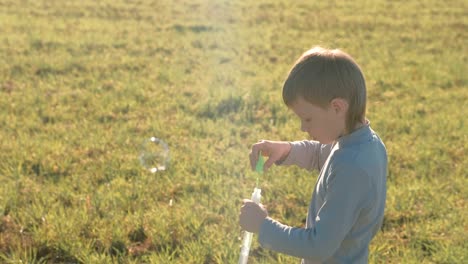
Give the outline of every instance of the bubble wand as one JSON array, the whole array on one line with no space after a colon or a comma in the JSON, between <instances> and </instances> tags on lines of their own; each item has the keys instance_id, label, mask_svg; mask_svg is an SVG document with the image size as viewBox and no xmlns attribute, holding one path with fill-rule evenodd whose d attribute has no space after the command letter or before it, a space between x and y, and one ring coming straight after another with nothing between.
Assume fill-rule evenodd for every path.
<instances>
[{"instance_id":1,"label":"bubble wand","mask_svg":"<svg viewBox=\"0 0 468 264\"><path fill-rule=\"evenodd\" d=\"M256 186L252 194L251 200L257 204L259 204L261 199L261 190L258 186L259 182L259 175L262 175L264 172L263 168L264 166L264 160L262 155L260 153L258 160L256 164L256 173L257 171ZM245 231L244 234L241 249L239 260L239 264L246 264L248 260L249 253L253 235L253 233Z\"/></svg>"}]
</instances>

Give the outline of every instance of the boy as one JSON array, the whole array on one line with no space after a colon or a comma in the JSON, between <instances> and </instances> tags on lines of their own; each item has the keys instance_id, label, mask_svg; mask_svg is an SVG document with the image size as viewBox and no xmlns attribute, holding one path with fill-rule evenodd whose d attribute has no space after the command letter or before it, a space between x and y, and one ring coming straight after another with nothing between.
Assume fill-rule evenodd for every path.
<instances>
[{"instance_id":1,"label":"boy","mask_svg":"<svg viewBox=\"0 0 468 264\"><path fill-rule=\"evenodd\" d=\"M315 140L288 142L263 140L253 145L250 154L250 161L253 169L260 154L268 157L264 169L266 170L274 164L281 165L295 165L310 170L316 169L320 171L309 208L305 228L290 227L270 218L263 205L258 205L249 200L244 200L240 215L240 225L245 230L259 234L258 239L263 247L290 255L302 258L302 263L367 263L369 243L379 229L383 220L386 194L387 156L385 147L381 140L371 128L369 121L365 118L366 104L366 88L364 76L356 62L347 54L339 50L330 50L319 47L315 47L302 55L294 65L283 87L283 101L301 120L301 130L308 133Z\"/></svg>"}]
</instances>

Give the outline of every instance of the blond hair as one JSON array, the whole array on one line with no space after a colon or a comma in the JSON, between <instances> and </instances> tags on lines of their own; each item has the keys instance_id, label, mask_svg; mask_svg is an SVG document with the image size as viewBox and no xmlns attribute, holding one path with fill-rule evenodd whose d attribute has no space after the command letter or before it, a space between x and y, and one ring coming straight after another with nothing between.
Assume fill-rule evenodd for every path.
<instances>
[{"instance_id":1,"label":"blond hair","mask_svg":"<svg viewBox=\"0 0 468 264\"><path fill-rule=\"evenodd\" d=\"M350 133L359 122L364 122L366 109L366 88L365 79L359 66L351 56L342 51L337 49L331 50L320 47L314 47L303 54L296 62L290 72L283 86L283 99L286 105L291 106L299 96L308 102L325 109L333 99L338 98L345 99L349 105L346 120L346 132Z\"/></svg>"}]
</instances>

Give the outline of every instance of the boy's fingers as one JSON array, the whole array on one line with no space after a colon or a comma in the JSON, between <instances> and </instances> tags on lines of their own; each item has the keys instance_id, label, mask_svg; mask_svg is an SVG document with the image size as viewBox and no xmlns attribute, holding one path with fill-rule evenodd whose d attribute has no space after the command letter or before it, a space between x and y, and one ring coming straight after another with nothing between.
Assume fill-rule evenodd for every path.
<instances>
[{"instance_id":1,"label":"boy's fingers","mask_svg":"<svg viewBox=\"0 0 468 264\"><path fill-rule=\"evenodd\" d=\"M249 199L243 199L243 204L245 204L249 202L251 202L251 200Z\"/></svg>"},{"instance_id":2,"label":"boy's fingers","mask_svg":"<svg viewBox=\"0 0 468 264\"><path fill-rule=\"evenodd\" d=\"M273 162L271 161L272 159L270 158L272 157L268 158L264 164L263 168L265 172L272 166Z\"/></svg>"},{"instance_id":3,"label":"boy's fingers","mask_svg":"<svg viewBox=\"0 0 468 264\"><path fill-rule=\"evenodd\" d=\"M254 171L255 167L258 157L258 153L256 154L253 149L250 153L249 158L252 171L253 169Z\"/></svg>"},{"instance_id":4,"label":"boy's fingers","mask_svg":"<svg viewBox=\"0 0 468 264\"><path fill-rule=\"evenodd\" d=\"M250 162L252 170L255 170L257 161L258 161L258 158L262 149L262 146L264 142L264 140L261 140L257 143L253 144L251 149L250 156Z\"/></svg>"},{"instance_id":5,"label":"boy's fingers","mask_svg":"<svg viewBox=\"0 0 468 264\"><path fill-rule=\"evenodd\" d=\"M269 169L277 160L278 162L278 157L277 157L273 155L271 156L267 159L267 160L264 165L264 169L265 171Z\"/></svg>"}]
</instances>

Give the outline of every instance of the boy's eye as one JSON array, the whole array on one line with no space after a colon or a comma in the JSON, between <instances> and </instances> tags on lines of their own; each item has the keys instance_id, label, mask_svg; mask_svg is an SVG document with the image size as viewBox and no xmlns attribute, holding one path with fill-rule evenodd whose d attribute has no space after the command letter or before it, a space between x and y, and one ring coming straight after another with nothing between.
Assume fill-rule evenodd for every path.
<instances>
[{"instance_id":1,"label":"boy's eye","mask_svg":"<svg viewBox=\"0 0 468 264\"><path fill-rule=\"evenodd\" d=\"M309 118L307 118L303 121L307 122L311 122L311 119Z\"/></svg>"}]
</instances>

